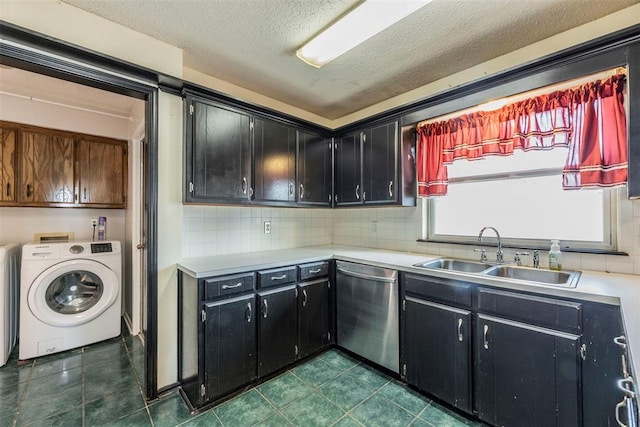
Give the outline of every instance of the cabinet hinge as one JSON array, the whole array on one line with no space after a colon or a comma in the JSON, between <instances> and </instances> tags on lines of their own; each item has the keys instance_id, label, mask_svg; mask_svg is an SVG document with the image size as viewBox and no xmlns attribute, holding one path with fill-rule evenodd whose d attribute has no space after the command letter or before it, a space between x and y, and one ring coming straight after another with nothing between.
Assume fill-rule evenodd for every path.
<instances>
[{"instance_id":1,"label":"cabinet hinge","mask_svg":"<svg viewBox=\"0 0 640 427\"><path fill-rule=\"evenodd\" d=\"M402 310L405 311L406 311L406 299L403 299L402 306Z\"/></svg>"},{"instance_id":2,"label":"cabinet hinge","mask_svg":"<svg viewBox=\"0 0 640 427\"><path fill-rule=\"evenodd\" d=\"M407 368L406 364L403 364L403 377L405 377L406 379L407 373Z\"/></svg>"},{"instance_id":3,"label":"cabinet hinge","mask_svg":"<svg viewBox=\"0 0 640 427\"><path fill-rule=\"evenodd\" d=\"M206 388L204 384L201 384L200 389L200 395L201 397L205 397L206 393Z\"/></svg>"},{"instance_id":4,"label":"cabinet hinge","mask_svg":"<svg viewBox=\"0 0 640 427\"><path fill-rule=\"evenodd\" d=\"M586 344L582 344L580 348L580 355L583 361L587 359L587 348Z\"/></svg>"},{"instance_id":5,"label":"cabinet hinge","mask_svg":"<svg viewBox=\"0 0 640 427\"><path fill-rule=\"evenodd\" d=\"M299 352L298 346L296 345L294 346L295 350L295 355L298 356Z\"/></svg>"},{"instance_id":6,"label":"cabinet hinge","mask_svg":"<svg viewBox=\"0 0 640 427\"><path fill-rule=\"evenodd\" d=\"M192 193L194 192L194 186L193 182L189 182L189 192Z\"/></svg>"},{"instance_id":7,"label":"cabinet hinge","mask_svg":"<svg viewBox=\"0 0 640 427\"><path fill-rule=\"evenodd\" d=\"M205 322L207 318L206 312L207 311L203 310L201 312L201 321L204 322Z\"/></svg>"},{"instance_id":8,"label":"cabinet hinge","mask_svg":"<svg viewBox=\"0 0 640 427\"><path fill-rule=\"evenodd\" d=\"M189 109L190 115L193 115L194 111L194 105L192 104L190 104Z\"/></svg>"}]
</instances>

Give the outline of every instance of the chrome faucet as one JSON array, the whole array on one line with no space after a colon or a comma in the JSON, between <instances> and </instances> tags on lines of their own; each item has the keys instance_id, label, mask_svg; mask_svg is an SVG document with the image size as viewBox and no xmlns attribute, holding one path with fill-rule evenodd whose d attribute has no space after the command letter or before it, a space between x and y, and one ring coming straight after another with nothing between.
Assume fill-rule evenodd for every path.
<instances>
[{"instance_id":1,"label":"chrome faucet","mask_svg":"<svg viewBox=\"0 0 640 427\"><path fill-rule=\"evenodd\" d=\"M493 227L483 227L480 232L478 236L478 242L482 244L482 238L483 234L486 229L490 229L494 231L496 233L498 245L498 249L496 253L496 261L499 263L503 263L504 261L503 253L501 245L501 238L499 232Z\"/></svg>"},{"instance_id":2,"label":"chrome faucet","mask_svg":"<svg viewBox=\"0 0 640 427\"><path fill-rule=\"evenodd\" d=\"M539 250L534 250L533 255L533 267L535 268L539 268L539 260L540 262L539 254Z\"/></svg>"}]
</instances>

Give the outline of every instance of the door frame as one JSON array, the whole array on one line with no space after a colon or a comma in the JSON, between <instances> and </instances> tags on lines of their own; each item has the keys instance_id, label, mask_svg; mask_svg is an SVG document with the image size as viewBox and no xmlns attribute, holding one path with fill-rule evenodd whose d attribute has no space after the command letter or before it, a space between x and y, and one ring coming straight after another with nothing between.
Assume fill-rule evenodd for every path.
<instances>
[{"instance_id":1,"label":"door frame","mask_svg":"<svg viewBox=\"0 0 640 427\"><path fill-rule=\"evenodd\" d=\"M146 296L147 328L144 332L145 336L145 396L149 401L158 397L157 360L157 281L158 272L157 262L158 244L157 240L158 194L158 107L159 89L178 95L181 84L177 79L128 63L4 22L0 22L0 63L6 65L140 99L145 100L145 125L144 134L148 144L147 160L148 170L147 180L145 188L149 204L147 214L147 283Z\"/></svg>"}]
</instances>

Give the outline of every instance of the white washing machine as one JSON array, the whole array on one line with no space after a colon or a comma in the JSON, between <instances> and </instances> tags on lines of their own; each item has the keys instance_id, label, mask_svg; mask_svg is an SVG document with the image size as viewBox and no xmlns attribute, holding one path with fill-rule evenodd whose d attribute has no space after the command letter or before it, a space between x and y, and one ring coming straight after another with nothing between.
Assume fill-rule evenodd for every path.
<instances>
[{"instance_id":1,"label":"white washing machine","mask_svg":"<svg viewBox=\"0 0 640 427\"><path fill-rule=\"evenodd\" d=\"M115 337L120 334L122 266L121 246L119 241L101 241L97 242L77 242L34 244L25 244L22 249L20 313L19 359L27 359L59 352Z\"/></svg>"},{"instance_id":2,"label":"white washing machine","mask_svg":"<svg viewBox=\"0 0 640 427\"><path fill-rule=\"evenodd\" d=\"M20 265L21 256L20 251L22 245L17 243L10 244L0 244L0 367L6 364L16 342L18 330L19 285Z\"/></svg>"}]
</instances>

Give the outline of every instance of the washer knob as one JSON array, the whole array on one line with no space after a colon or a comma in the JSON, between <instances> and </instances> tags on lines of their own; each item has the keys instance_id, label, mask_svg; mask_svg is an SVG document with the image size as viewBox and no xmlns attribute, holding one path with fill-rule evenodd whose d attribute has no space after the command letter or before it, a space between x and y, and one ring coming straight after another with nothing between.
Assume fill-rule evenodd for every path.
<instances>
[{"instance_id":1,"label":"washer knob","mask_svg":"<svg viewBox=\"0 0 640 427\"><path fill-rule=\"evenodd\" d=\"M80 245L74 245L70 247L69 250L72 254L81 254L83 251L84 253L84 247Z\"/></svg>"}]
</instances>

